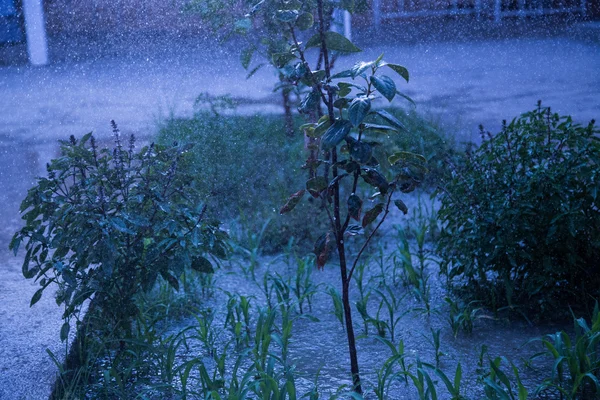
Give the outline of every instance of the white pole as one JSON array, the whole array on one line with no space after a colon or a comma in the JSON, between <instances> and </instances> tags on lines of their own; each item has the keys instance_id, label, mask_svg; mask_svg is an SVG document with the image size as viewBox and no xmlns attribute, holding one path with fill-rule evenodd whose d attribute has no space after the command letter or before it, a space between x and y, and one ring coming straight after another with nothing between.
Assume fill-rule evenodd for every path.
<instances>
[{"instance_id":1,"label":"white pole","mask_svg":"<svg viewBox=\"0 0 600 400\"><path fill-rule=\"evenodd\" d=\"M344 36L349 40L351 40L352 32L351 19L351 15L349 11L345 10L344 11Z\"/></svg>"},{"instance_id":2,"label":"white pole","mask_svg":"<svg viewBox=\"0 0 600 400\"><path fill-rule=\"evenodd\" d=\"M32 65L44 65L48 63L48 52L46 34L44 19L42 0L23 0L23 9L25 22L25 26L29 59Z\"/></svg>"}]
</instances>

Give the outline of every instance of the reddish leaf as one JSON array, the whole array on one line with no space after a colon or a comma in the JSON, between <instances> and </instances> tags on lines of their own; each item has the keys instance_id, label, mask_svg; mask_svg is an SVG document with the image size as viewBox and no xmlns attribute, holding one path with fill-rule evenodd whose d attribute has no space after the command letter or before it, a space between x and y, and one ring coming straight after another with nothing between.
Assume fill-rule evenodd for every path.
<instances>
[{"instance_id":1,"label":"reddish leaf","mask_svg":"<svg viewBox=\"0 0 600 400\"><path fill-rule=\"evenodd\" d=\"M334 236L332 232L328 232L324 234L315 242L314 251L313 251L317 258L317 265L318 269L323 269L326 263L329 258L329 255L335 244Z\"/></svg>"},{"instance_id":2,"label":"reddish leaf","mask_svg":"<svg viewBox=\"0 0 600 400\"><path fill-rule=\"evenodd\" d=\"M365 227L373 222L379 215L383 210L384 205L382 204L384 203L379 203L374 207L370 210L366 212L363 218L362 222L362 226Z\"/></svg>"},{"instance_id":3,"label":"reddish leaf","mask_svg":"<svg viewBox=\"0 0 600 400\"><path fill-rule=\"evenodd\" d=\"M300 201L304 195L305 191L304 189L301 190L291 195L288 199L286 203L280 210L280 214L283 214L288 212L292 210Z\"/></svg>"}]
</instances>

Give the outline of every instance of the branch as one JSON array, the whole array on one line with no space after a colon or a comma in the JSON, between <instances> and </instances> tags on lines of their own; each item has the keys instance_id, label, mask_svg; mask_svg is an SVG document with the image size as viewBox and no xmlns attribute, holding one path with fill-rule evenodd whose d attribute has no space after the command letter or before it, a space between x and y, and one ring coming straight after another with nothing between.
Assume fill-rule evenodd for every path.
<instances>
[{"instance_id":1,"label":"branch","mask_svg":"<svg viewBox=\"0 0 600 400\"><path fill-rule=\"evenodd\" d=\"M349 273L348 277L348 281L350 281L352 277L353 273L362 254L370 242L373 237L380 227L385 220L389 212L389 208L391 203L392 196L394 192L394 188L389 194L388 199L383 216L378 224L375 228L371 233L361 248L354 261Z\"/></svg>"}]
</instances>

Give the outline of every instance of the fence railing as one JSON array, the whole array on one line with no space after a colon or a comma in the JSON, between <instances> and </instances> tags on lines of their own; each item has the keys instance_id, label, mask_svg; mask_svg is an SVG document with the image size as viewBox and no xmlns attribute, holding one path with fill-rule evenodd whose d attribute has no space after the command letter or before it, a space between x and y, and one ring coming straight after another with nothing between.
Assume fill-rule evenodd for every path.
<instances>
[{"instance_id":1,"label":"fence railing","mask_svg":"<svg viewBox=\"0 0 600 400\"><path fill-rule=\"evenodd\" d=\"M505 17L515 16L522 17L535 15L539 16L557 14L586 14L587 8L586 0L475 0L469 1L449 0L449 2L441 2L433 0L396 0L394 4L384 4L383 0L373 0L373 14L375 26L379 26L384 19L396 19L418 17L464 15L473 14L478 18L484 16L493 18L495 22L499 22Z\"/></svg>"}]
</instances>

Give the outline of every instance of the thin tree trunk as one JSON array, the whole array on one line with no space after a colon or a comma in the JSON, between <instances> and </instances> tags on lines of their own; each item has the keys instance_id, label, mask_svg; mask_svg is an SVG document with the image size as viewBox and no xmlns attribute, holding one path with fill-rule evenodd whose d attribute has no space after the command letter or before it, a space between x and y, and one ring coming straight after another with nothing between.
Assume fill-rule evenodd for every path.
<instances>
[{"instance_id":1,"label":"thin tree trunk","mask_svg":"<svg viewBox=\"0 0 600 400\"><path fill-rule=\"evenodd\" d=\"M294 126L293 117L291 109L290 98L290 94L289 90L282 90L285 122L285 129L287 136L291 137L294 136Z\"/></svg>"}]
</instances>

